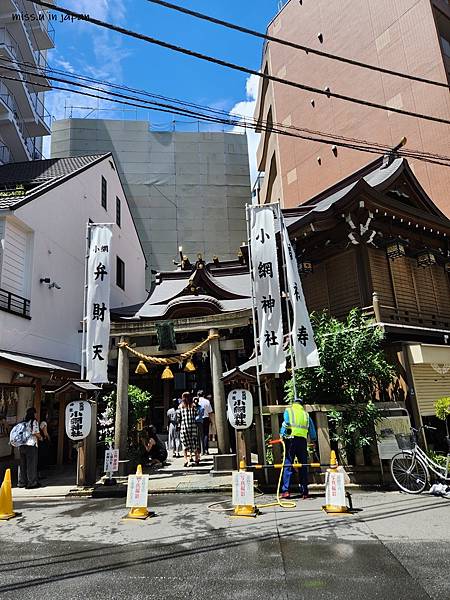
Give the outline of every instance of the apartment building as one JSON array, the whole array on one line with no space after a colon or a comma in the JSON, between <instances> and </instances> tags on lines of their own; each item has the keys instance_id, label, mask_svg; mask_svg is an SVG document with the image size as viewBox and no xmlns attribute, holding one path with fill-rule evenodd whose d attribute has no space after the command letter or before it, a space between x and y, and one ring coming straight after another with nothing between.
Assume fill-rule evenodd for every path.
<instances>
[{"instance_id":1,"label":"apartment building","mask_svg":"<svg viewBox=\"0 0 450 600\"><path fill-rule=\"evenodd\" d=\"M51 118L44 105L44 93L50 84L47 78L36 76L36 69L43 70L46 65L46 52L54 46L54 29L47 12L33 2L23 0L0 0L0 165L13 162L42 159L42 137L50 134Z\"/></svg>"},{"instance_id":2,"label":"apartment building","mask_svg":"<svg viewBox=\"0 0 450 600\"><path fill-rule=\"evenodd\" d=\"M268 26L268 34L330 53L447 84L450 80L450 1L443 0L289 0ZM265 80L261 82L256 112L260 126L266 121L385 144L394 148L404 135L408 138L406 148L449 155L449 126L382 110L359 105ZM386 106L450 119L450 95L447 87L438 87L368 70L294 49L270 41L263 48L262 71L280 78L370 101ZM375 157L371 154L263 131L257 157L258 168L261 173L259 202L280 201L284 207L296 206L364 166ZM410 159L410 165L421 184L443 212L450 215L450 177L448 167Z\"/></svg>"}]
</instances>

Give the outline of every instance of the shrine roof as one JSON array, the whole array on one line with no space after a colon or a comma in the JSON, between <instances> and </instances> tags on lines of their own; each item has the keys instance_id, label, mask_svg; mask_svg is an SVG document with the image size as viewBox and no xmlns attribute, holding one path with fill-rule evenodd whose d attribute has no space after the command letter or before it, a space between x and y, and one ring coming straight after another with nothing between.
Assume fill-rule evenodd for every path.
<instances>
[{"instance_id":1,"label":"shrine roof","mask_svg":"<svg viewBox=\"0 0 450 600\"><path fill-rule=\"evenodd\" d=\"M146 301L140 306L114 310L112 318L133 320L171 318L182 313L191 316L198 316L204 314L217 314L251 309L251 284L248 266L237 261L228 261L222 266L212 263L203 263L194 265L189 269L184 270L180 269L158 273L155 287Z\"/></svg>"},{"instance_id":2,"label":"shrine roof","mask_svg":"<svg viewBox=\"0 0 450 600\"><path fill-rule=\"evenodd\" d=\"M412 210L415 214L442 220L450 226L450 222L426 194L405 158L399 157L390 160L386 157L382 157L359 170L295 208L284 210L285 222L291 230L320 218L324 214L334 210L338 210L343 202L354 197L359 193L378 193L379 197L383 199L390 208L400 207L405 210ZM409 195L396 187L399 181L408 186Z\"/></svg>"}]
</instances>

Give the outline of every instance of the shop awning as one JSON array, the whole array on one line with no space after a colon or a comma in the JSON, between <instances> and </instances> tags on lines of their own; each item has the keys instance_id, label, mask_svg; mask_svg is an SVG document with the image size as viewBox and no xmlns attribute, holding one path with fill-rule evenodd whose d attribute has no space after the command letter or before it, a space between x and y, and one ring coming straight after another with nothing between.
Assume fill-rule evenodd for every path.
<instances>
[{"instance_id":1,"label":"shop awning","mask_svg":"<svg viewBox=\"0 0 450 600\"><path fill-rule=\"evenodd\" d=\"M63 373L70 375L80 373L80 366L75 363L71 363L57 360L11 352L4 351L0 350L0 361L6 361L16 368L26 370L37 370L49 372L51 371Z\"/></svg>"},{"instance_id":2,"label":"shop awning","mask_svg":"<svg viewBox=\"0 0 450 600\"><path fill-rule=\"evenodd\" d=\"M450 364L450 346L427 344L411 344L408 346L410 353L410 360L412 364Z\"/></svg>"}]
</instances>

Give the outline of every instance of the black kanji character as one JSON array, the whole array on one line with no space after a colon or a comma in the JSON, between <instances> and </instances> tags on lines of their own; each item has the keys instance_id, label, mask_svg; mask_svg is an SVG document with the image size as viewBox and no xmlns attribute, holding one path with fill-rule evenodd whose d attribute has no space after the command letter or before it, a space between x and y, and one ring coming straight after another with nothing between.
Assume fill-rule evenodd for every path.
<instances>
[{"instance_id":1,"label":"black kanji character","mask_svg":"<svg viewBox=\"0 0 450 600\"><path fill-rule=\"evenodd\" d=\"M265 343L267 347L280 345L279 344L275 331L270 331L266 330L264 338L265 338Z\"/></svg>"},{"instance_id":2,"label":"black kanji character","mask_svg":"<svg viewBox=\"0 0 450 600\"><path fill-rule=\"evenodd\" d=\"M82 418L80 417L76 417L78 418L73 418L70 420L70 424L71 436L74 437L81 437L82 435Z\"/></svg>"},{"instance_id":3,"label":"black kanji character","mask_svg":"<svg viewBox=\"0 0 450 600\"><path fill-rule=\"evenodd\" d=\"M93 345L93 359L94 361L97 357L100 361L106 360L101 356L101 354L103 350L103 344L98 344L100 345Z\"/></svg>"},{"instance_id":4,"label":"black kanji character","mask_svg":"<svg viewBox=\"0 0 450 600\"><path fill-rule=\"evenodd\" d=\"M270 239L270 235L265 232L263 228L261 228L261 233L256 236L256 240L260 240L263 245L265 242L265 238Z\"/></svg>"},{"instance_id":5,"label":"black kanji character","mask_svg":"<svg viewBox=\"0 0 450 600\"><path fill-rule=\"evenodd\" d=\"M245 413L241 413L239 414L235 414L235 426L245 426L245 423L246 417Z\"/></svg>"},{"instance_id":6,"label":"black kanji character","mask_svg":"<svg viewBox=\"0 0 450 600\"><path fill-rule=\"evenodd\" d=\"M294 293L293 291L296 301L299 301L300 297L300 295L297 283L295 281L294 284Z\"/></svg>"},{"instance_id":7,"label":"black kanji character","mask_svg":"<svg viewBox=\"0 0 450 600\"><path fill-rule=\"evenodd\" d=\"M291 244L288 244L288 251L290 260L293 260L293 253Z\"/></svg>"},{"instance_id":8,"label":"black kanji character","mask_svg":"<svg viewBox=\"0 0 450 600\"><path fill-rule=\"evenodd\" d=\"M309 335L305 326L302 325L298 330L297 334L297 338L298 342L305 346L306 346L307 342L309 338Z\"/></svg>"},{"instance_id":9,"label":"black kanji character","mask_svg":"<svg viewBox=\"0 0 450 600\"><path fill-rule=\"evenodd\" d=\"M92 320L99 320L103 322L105 317L105 313L107 309L105 303L101 303L103 304L101 305L98 303L94 303L93 306L93 315Z\"/></svg>"},{"instance_id":10,"label":"black kanji character","mask_svg":"<svg viewBox=\"0 0 450 600\"><path fill-rule=\"evenodd\" d=\"M109 273L106 271L106 267L101 263L98 264L97 269L94 273L95 275L95 280L97 280L100 276L102 283L104 279L104 277Z\"/></svg>"},{"instance_id":11,"label":"black kanji character","mask_svg":"<svg viewBox=\"0 0 450 600\"><path fill-rule=\"evenodd\" d=\"M267 314L267 312L268 312L272 313L276 302L274 298L269 294L268 297L264 296L262 296L262 298L261 302L263 311Z\"/></svg>"},{"instance_id":12,"label":"black kanji character","mask_svg":"<svg viewBox=\"0 0 450 600\"><path fill-rule=\"evenodd\" d=\"M261 261L258 266L258 270L259 278L265 278L268 276L273 279L273 269L272 262L262 263Z\"/></svg>"}]
</instances>

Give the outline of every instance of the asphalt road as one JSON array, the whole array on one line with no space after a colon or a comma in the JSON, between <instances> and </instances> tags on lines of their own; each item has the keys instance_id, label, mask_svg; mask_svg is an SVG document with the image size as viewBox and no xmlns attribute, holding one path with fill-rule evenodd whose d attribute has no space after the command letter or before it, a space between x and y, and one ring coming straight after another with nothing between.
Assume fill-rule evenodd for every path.
<instances>
[{"instance_id":1,"label":"asphalt road","mask_svg":"<svg viewBox=\"0 0 450 600\"><path fill-rule=\"evenodd\" d=\"M257 519L231 519L224 513L211 512L207 506L221 498L193 494L150 497L150 507L157 515L143 522L122 520L126 512L123 500L40 500L17 502L14 508L23 514L10 522L0 522L0 598L11 599L67 600L108 599L208 600L267 599L271 597L290 600L341 599L450 600L450 501L427 496L413 497L396 493L368 493L354 496L354 504L363 510L353 516L331 517L321 511L322 498L298 502L296 509L287 510L268 508Z\"/></svg>"}]
</instances>

